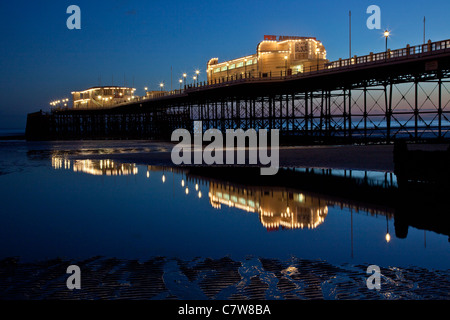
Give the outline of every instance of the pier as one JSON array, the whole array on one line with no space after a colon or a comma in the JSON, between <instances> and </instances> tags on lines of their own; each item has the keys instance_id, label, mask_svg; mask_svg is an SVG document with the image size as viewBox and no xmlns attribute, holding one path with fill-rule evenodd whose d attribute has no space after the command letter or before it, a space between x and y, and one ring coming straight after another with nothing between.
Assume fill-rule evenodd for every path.
<instances>
[{"instance_id":1,"label":"pier","mask_svg":"<svg viewBox=\"0 0 450 320\"><path fill-rule=\"evenodd\" d=\"M410 141L441 141L450 138L450 39L383 52L349 58L311 66L301 73L291 74L285 70L275 74L243 74L221 80L198 82L193 85L185 85L183 89L166 92L154 98L138 97L130 101L106 108L92 109L55 109L50 112L39 112L28 114L26 136L28 140L93 139L170 139L171 132L179 127L193 131L193 121L202 120L203 130L214 128L224 131L228 129L279 129L282 139L296 143L369 143L378 142L389 143L398 139Z\"/></svg>"}]
</instances>

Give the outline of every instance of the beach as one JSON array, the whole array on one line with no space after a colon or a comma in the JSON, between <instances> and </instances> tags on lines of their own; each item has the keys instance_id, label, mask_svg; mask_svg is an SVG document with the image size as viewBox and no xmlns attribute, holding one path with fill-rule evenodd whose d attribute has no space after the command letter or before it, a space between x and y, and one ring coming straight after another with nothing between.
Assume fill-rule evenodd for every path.
<instances>
[{"instance_id":1,"label":"beach","mask_svg":"<svg viewBox=\"0 0 450 320\"><path fill-rule=\"evenodd\" d=\"M381 144L379 145L336 145L314 146L281 146L279 149L279 167L325 168L347 170L377 171L394 172L393 150L395 146L391 145ZM173 166L171 155L173 144L166 142L148 142L148 146L152 146L150 151L139 149L130 150L114 149L107 153L103 153L89 152L89 154L85 154L81 151L68 157L80 159L86 158L93 159L108 159L118 161L124 163L133 163L143 165ZM412 150L446 150L449 145L443 144L412 144L407 147ZM120 144L126 144L126 142L117 142ZM145 142L140 142L141 145L145 145Z\"/></svg>"},{"instance_id":2,"label":"beach","mask_svg":"<svg viewBox=\"0 0 450 320\"><path fill-rule=\"evenodd\" d=\"M316 168L373 172L381 176L394 171L393 145L351 145L281 146L279 150L280 185L264 184L252 174L239 176L244 170L237 170L235 176L195 176L201 171L172 169L171 151L175 144L166 141L110 140L28 142L10 140L1 143L3 155L0 165L0 177L5 206L1 232L8 246L4 246L0 259L0 296L4 299L71 299L240 300L262 299L279 300L303 299L356 300L443 300L448 299L448 234L435 226L446 226L444 198L434 207L426 205L414 215L412 207L418 207L418 201L398 204L393 208L361 201L342 184L331 194L319 193L333 185L317 176L299 175L295 168ZM371 291L365 285L367 265L379 264L382 276L382 291ZM66 286L68 265L78 265L82 271L82 290L69 291ZM447 150L446 144L409 144L408 149L433 150ZM401 222L406 228L406 233L396 235ZM386 195L375 186L370 191L377 195ZM314 189L310 183L314 181L325 188Z\"/></svg>"}]
</instances>

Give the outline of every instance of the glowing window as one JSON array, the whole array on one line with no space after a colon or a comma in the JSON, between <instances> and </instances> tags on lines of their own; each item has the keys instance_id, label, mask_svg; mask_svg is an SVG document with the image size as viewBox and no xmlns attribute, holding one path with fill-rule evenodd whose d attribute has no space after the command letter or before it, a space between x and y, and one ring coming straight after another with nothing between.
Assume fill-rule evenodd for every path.
<instances>
[{"instance_id":1,"label":"glowing window","mask_svg":"<svg viewBox=\"0 0 450 320\"><path fill-rule=\"evenodd\" d=\"M303 70L303 65L296 65L298 66L294 66L293 69L295 72L299 73L303 73L304 69Z\"/></svg>"},{"instance_id":2,"label":"glowing window","mask_svg":"<svg viewBox=\"0 0 450 320\"><path fill-rule=\"evenodd\" d=\"M244 66L244 62L239 62L236 66L236 68L239 68Z\"/></svg>"},{"instance_id":3,"label":"glowing window","mask_svg":"<svg viewBox=\"0 0 450 320\"><path fill-rule=\"evenodd\" d=\"M305 198L303 194L298 194L297 197L297 201L300 202L304 202L305 200Z\"/></svg>"}]
</instances>

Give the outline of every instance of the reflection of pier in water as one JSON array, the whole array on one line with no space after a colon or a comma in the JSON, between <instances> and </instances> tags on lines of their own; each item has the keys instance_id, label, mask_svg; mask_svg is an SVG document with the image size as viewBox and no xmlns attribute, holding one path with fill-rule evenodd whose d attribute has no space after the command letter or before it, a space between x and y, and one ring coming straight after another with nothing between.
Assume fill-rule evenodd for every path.
<instances>
[{"instance_id":1,"label":"reflection of pier in water","mask_svg":"<svg viewBox=\"0 0 450 320\"><path fill-rule=\"evenodd\" d=\"M386 221L394 218L395 234L398 238L406 238L409 226L419 229L431 231L449 236L450 241L450 218L446 213L447 209L446 196L449 190L446 186L438 190L403 190L397 186L395 175L388 173L379 173L359 171L327 169L305 169L283 168L274 176L260 176L259 168L253 167L175 167L147 166L147 178L150 178L150 171L161 171L163 184L166 179L165 173L172 172L181 175L181 184L189 194L187 183L195 184L198 197L202 197L198 184L209 186L209 201L214 208L231 207L250 212L258 213L262 225L269 230L307 228L316 228L325 221L329 208L336 207L349 210L352 218L354 213L386 217ZM53 169L63 169L97 175L119 176L124 175L136 175L139 171L135 164L118 163L112 160L70 160L60 156L53 156L52 161ZM387 229L386 240L391 239Z\"/></svg>"},{"instance_id":2,"label":"reflection of pier in water","mask_svg":"<svg viewBox=\"0 0 450 320\"><path fill-rule=\"evenodd\" d=\"M52 157L52 167L55 169L64 169L69 170L72 168L74 172L81 172L93 175L117 176L126 175L136 175L138 172L138 167L134 164L119 163L112 160L106 159L93 160L89 159L76 160L72 160L56 156Z\"/></svg>"},{"instance_id":3,"label":"reflection of pier in water","mask_svg":"<svg viewBox=\"0 0 450 320\"><path fill-rule=\"evenodd\" d=\"M391 219L394 215L394 209L390 207L343 197L315 191L311 183L300 187L299 179L306 174L311 175L311 171L307 173L302 170L281 169L277 175L261 177L258 168L230 168L180 167L176 168L155 166L148 166L147 171L153 171L174 172L182 175L182 187L189 182L195 185L202 184L209 186L209 199L212 207L219 209L223 206L232 207L248 212L258 213L262 225L269 230L307 228L315 228L325 221L329 207L336 207L348 209L351 213L364 213L376 216L381 215ZM366 177L360 180L375 188L379 188L387 191L386 186L392 187L392 179L387 175L387 181L371 181L366 172ZM332 173L330 169L321 177L330 179ZM351 181L358 181L355 176ZM320 175L312 174L318 179Z\"/></svg>"},{"instance_id":4,"label":"reflection of pier in water","mask_svg":"<svg viewBox=\"0 0 450 320\"><path fill-rule=\"evenodd\" d=\"M392 173L363 171L324 169L300 169L288 168L280 169L276 176L260 176L259 168L245 167L182 167L172 168L168 167L148 166L147 172L152 171L174 172L182 175L183 186L188 183L209 185L210 204L217 208L222 205L238 208L242 210L259 213L261 222L267 229L286 228L298 228L310 226L315 228L325 221L329 208L334 207L350 211L352 224L354 213L375 216L383 216L387 220L394 219L395 234L397 238L406 238L409 226L450 236L449 216L442 213L447 206L444 194L449 190L431 190L425 194L422 190L403 190L397 186L396 178ZM387 227L385 237L388 242L391 236Z\"/></svg>"},{"instance_id":5,"label":"reflection of pier in water","mask_svg":"<svg viewBox=\"0 0 450 320\"><path fill-rule=\"evenodd\" d=\"M315 228L323 222L328 212L328 208L325 201L319 198L298 192L275 188L241 187L223 183L219 183L211 181L209 185L209 198L212 206L220 209L222 205L233 207L250 212L257 212L263 226L269 230L275 230L279 228L287 229L306 228Z\"/></svg>"}]
</instances>

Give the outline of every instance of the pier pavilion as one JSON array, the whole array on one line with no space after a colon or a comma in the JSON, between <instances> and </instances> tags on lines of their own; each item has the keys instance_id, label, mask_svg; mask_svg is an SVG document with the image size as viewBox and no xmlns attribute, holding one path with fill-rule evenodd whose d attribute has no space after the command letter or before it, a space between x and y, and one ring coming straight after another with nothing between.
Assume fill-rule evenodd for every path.
<instances>
[{"instance_id":1,"label":"pier pavilion","mask_svg":"<svg viewBox=\"0 0 450 320\"><path fill-rule=\"evenodd\" d=\"M207 64L207 72L208 84L243 78L255 78L292 75L322 68L328 61L326 58L326 51L323 44L314 37L282 36L265 35L263 41L257 45L257 52L254 54L219 63L219 58L214 58L210 59Z\"/></svg>"},{"instance_id":2,"label":"pier pavilion","mask_svg":"<svg viewBox=\"0 0 450 320\"><path fill-rule=\"evenodd\" d=\"M87 109L108 108L115 105L119 103L129 102L135 99L134 93L136 89L127 87L111 86L101 86L97 87L92 87L88 89L81 91L77 91L71 92L73 100L73 109Z\"/></svg>"}]
</instances>

